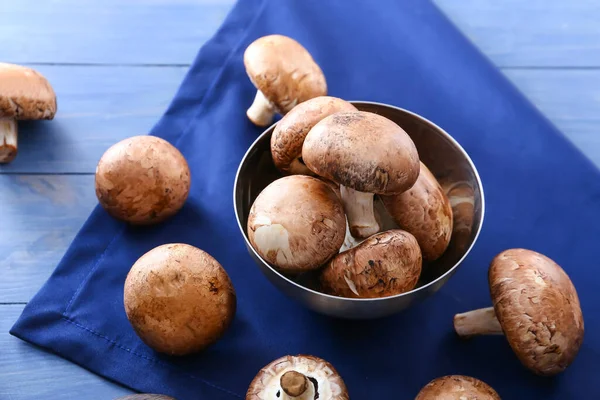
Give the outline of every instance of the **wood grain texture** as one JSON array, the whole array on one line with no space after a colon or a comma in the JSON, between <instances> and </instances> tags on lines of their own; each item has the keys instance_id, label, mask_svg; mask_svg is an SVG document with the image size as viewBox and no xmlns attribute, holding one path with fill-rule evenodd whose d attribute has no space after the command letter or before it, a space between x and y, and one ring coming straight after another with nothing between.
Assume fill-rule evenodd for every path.
<instances>
[{"instance_id":1,"label":"wood grain texture","mask_svg":"<svg viewBox=\"0 0 600 400\"><path fill-rule=\"evenodd\" d=\"M132 393L132 391L111 382L55 355L40 350L12 336L7 332L23 310L24 305L0 305L0 346L2 353L0 360L0 400L37 399L67 400L78 399L86 399L109 400Z\"/></svg>"},{"instance_id":2,"label":"wood grain texture","mask_svg":"<svg viewBox=\"0 0 600 400\"><path fill-rule=\"evenodd\" d=\"M121 139L138 134L145 134L158 120L168 105L187 71L186 67L99 67L43 66L39 69L52 80L60 99L59 112L54 121L24 122L20 124L19 147L20 153L13 163L0 166L0 174L13 173L94 173L98 160L108 147ZM600 166L600 136L596 135L600 121L600 69L582 70L554 70L504 69L504 73L557 127L591 159Z\"/></svg>"},{"instance_id":3,"label":"wood grain texture","mask_svg":"<svg viewBox=\"0 0 600 400\"><path fill-rule=\"evenodd\" d=\"M459 0L432 0L463 33L499 67L522 67L535 68L558 67L600 67L600 31L597 24L600 19L600 3L596 0Z\"/></svg>"},{"instance_id":4,"label":"wood grain texture","mask_svg":"<svg viewBox=\"0 0 600 400\"><path fill-rule=\"evenodd\" d=\"M4 229L0 229L0 303L26 302L35 294L57 265L70 243L97 202L94 189L94 176L82 176L50 175L45 176L1 175L0 180L0 203L2 207L0 215ZM0 313L0 321L4 317Z\"/></svg>"},{"instance_id":5,"label":"wood grain texture","mask_svg":"<svg viewBox=\"0 0 600 400\"><path fill-rule=\"evenodd\" d=\"M53 121L24 121L19 123L19 154L12 163L0 166L0 173L28 172L39 173L93 173L100 157L109 146L126 137L147 133L165 111L187 71L187 67L125 67L37 66L38 70L48 78L57 94L58 112Z\"/></svg>"},{"instance_id":6,"label":"wood grain texture","mask_svg":"<svg viewBox=\"0 0 600 400\"><path fill-rule=\"evenodd\" d=\"M111 64L190 64L196 55L199 46L214 34L233 4L233 0L108 0L104 1L58 0L49 1L29 0L3 1L0 7L0 38L9 38L0 40L1 47L0 56L5 62L28 63L88 63Z\"/></svg>"}]
</instances>

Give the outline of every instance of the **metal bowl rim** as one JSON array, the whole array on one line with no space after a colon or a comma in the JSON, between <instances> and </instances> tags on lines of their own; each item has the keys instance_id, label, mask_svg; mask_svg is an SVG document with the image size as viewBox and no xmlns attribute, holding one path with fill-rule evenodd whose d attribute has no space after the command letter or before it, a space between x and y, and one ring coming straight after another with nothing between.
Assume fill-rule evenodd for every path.
<instances>
[{"instance_id":1,"label":"metal bowl rim","mask_svg":"<svg viewBox=\"0 0 600 400\"><path fill-rule=\"evenodd\" d=\"M239 164L237 169L233 187L233 205L237 224L247 246L264 265L280 278L301 290L337 301L352 302L364 302L389 301L397 298L406 297L424 290L442 280L453 273L469 254L477 241L481 231L485 217L485 201L483 185L477 169L470 156L460 144L447 132L439 126L428 119L416 113L403 108L383 103L371 101L347 100L354 105L364 104L394 109L409 114L418 119L435 128L441 133L460 150L472 169L479 188L481 207L481 216L479 219L479 225L471 243L457 262L443 274L424 285L406 292L390 296L375 298L352 298L336 296L314 290L299 284L281 273L274 268L259 255L251 244L247 237L245 228L241 226L239 211L236 202L236 196L240 171L250 153L255 147L258 142L272 130L279 121L275 122L265 129L253 142L246 151Z\"/></svg>"}]
</instances>

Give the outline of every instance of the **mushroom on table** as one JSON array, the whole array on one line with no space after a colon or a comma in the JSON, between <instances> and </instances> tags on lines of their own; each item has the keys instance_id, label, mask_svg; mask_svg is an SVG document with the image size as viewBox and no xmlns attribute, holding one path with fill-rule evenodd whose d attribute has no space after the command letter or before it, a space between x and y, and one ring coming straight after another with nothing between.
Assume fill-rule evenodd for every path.
<instances>
[{"instance_id":1,"label":"mushroom on table","mask_svg":"<svg viewBox=\"0 0 600 400\"><path fill-rule=\"evenodd\" d=\"M275 180L263 189L253 203L250 209L247 226L247 233L252 246L260 256L283 272L294 274L318 269L326 261L338 252L344 240L346 221L341 202L332 188L326 183L316 178L304 175L291 175Z\"/></svg>"},{"instance_id":2,"label":"mushroom on table","mask_svg":"<svg viewBox=\"0 0 600 400\"><path fill-rule=\"evenodd\" d=\"M315 175L312 171L305 166L302 157L302 148L304 140L307 134L314 125L324 118L337 112L346 111L357 111L356 107L350 103L340 98L328 96L320 96L305 101L295 107L280 120L274 128L270 143L273 162L278 169L285 174L294 174Z\"/></svg>"},{"instance_id":3,"label":"mushroom on table","mask_svg":"<svg viewBox=\"0 0 600 400\"><path fill-rule=\"evenodd\" d=\"M478 379L469 376L459 375L449 375L434 379L422 388L414 400L501 400L499 394L490 386L486 383Z\"/></svg>"},{"instance_id":4,"label":"mushroom on table","mask_svg":"<svg viewBox=\"0 0 600 400\"><path fill-rule=\"evenodd\" d=\"M422 251L424 260L433 261L439 258L446 251L452 235L453 227L453 217L452 208L449 200L435 177L423 162L420 162L420 171L418 179L412 187L406 191L396 195L379 196L389 214L400 227L414 235L417 240Z\"/></svg>"},{"instance_id":5,"label":"mushroom on table","mask_svg":"<svg viewBox=\"0 0 600 400\"><path fill-rule=\"evenodd\" d=\"M422 269L422 255L416 239L408 232L396 229L382 232L372 236L353 247L337 255L329 261L322 271L320 277L322 289L325 293L338 296L352 298L371 298L382 297L400 294L413 289L417 283Z\"/></svg>"},{"instance_id":6,"label":"mushroom on table","mask_svg":"<svg viewBox=\"0 0 600 400\"><path fill-rule=\"evenodd\" d=\"M190 245L181 243L173 243L159 246L149 251L138 259L127 274L124 286L124 305L127 317L136 333L142 341L157 352L173 355L185 355L198 352L218 341L232 323L236 310L236 293L228 274L218 261L205 251Z\"/></svg>"},{"instance_id":7,"label":"mushroom on table","mask_svg":"<svg viewBox=\"0 0 600 400\"><path fill-rule=\"evenodd\" d=\"M257 90L253 103L247 110L247 116L256 126L266 126L272 123L276 112L284 115L297 105L311 98L327 95L327 84L323 72L307 49L294 39L283 35L275 34L258 38L247 47L244 53L243 61L248 77Z\"/></svg>"},{"instance_id":8,"label":"mushroom on table","mask_svg":"<svg viewBox=\"0 0 600 400\"><path fill-rule=\"evenodd\" d=\"M56 114L57 106L56 94L47 79L37 71L23 66L5 63L0 63L0 163L9 163L14 160L18 152L18 120L52 120Z\"/></svg>"},{"instance_id":9,"label":"mushroom on table","mask_svg":"<svg viewBox=\"0 0 600 400\"><path fill-rule=\"evenodd\" d=\"M567 274L556 262L544 255L528 249L508 249L495 256L490 265L488 276L493 307L476 310L456 315L454 319L454 328L459 336L464 337L486 334L503 334L518 358L525 366L538 375L547 376L555 375L565 370L574 360L579 351L584 335L584 322L579 300L575 287Z\"/></svg>"},{"instance_id":10,"label":"mushroom on table","mask_svg":"<svg viewBox=\"0 0 600 400\"><path fill-rule=\"evenodd\" d=\"M318 357L309 355L302 355L292 356L288 355L274 360L259 371L250 384L246 394L245 400L312 400L316 399L323 400L349 400L348 390L342 378L333 366L328 362Z\"/></svg>"},{"instance_id":11,"label":"mushroom on table","mask_svg":"<svg viewBox=\"0 0 600 400\"><path fill-rule=\"evenodd\" d=\"M310 130L304 141L302 152L303 161L309 169L318 175L342 185L340 189L351 235L357 238L365 238L379 232L380 228L373 211L374 194L387 195L402 193L413 186L419 176L419 156L414 143L407 133L394 122L382 116L369 112L358 111L354 112L338 112L323 119Z\"/></svg>"}]
</instances>

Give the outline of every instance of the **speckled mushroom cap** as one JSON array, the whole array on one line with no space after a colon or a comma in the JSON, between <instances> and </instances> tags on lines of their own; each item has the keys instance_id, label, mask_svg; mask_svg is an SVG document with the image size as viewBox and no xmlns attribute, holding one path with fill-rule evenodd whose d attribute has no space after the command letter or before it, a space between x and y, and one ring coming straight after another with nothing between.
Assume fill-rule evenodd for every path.
<instances>
[{"instance_id":1,"label":"speckled mushroom cap","mask_svg":"<svg viewBox=\"0 0 600 400\"><path fill-rule=\"evenodd\" d=\"M419 174L419 157L413 141L403 129L392 121L382 116L370 112L356 111L354 112L340 112L324 118L311 129L305 139L302 152L303 161L310 170L323 177L360 192L380 194L394 194L402 192L413 186Z\"/></svg>"},{"instance_id":2,"label":"speckled mushroom cap","mask_svg":"<svg viewBox=\"0 0 600 400\"><path fill-rule=\"evenodd\" d=\"M57 108L57 102L55 93L48 80L37 71L27 67L12 64L0 63L0 118L10 118L20 120L45 119L49 120L54 118Z\"/></svg>"},{"instance_id":3,"label":"speckled mushroom cap","mask_svg":"<svg viewBox=\"0 0 600 400\"><path fill-rule=\"evenodd\" d=\"M337 255L327 263L321 273L320 279L323 291L332 295L350 298L373 298L391 296L406 292L413 289L417 283L422 269L422 255L416 239L408 232L398 229L392 229L374 235L355 246Z\"/></svg>"},{"instance_id":4,"label":"speckled mushroom cap","mask_svg":"<svg viewBox=\"0 0 600 400\"><path fill-rule=\"evenodd\" d=\"M500 396L494 389L484 382L473 377L460 375L450 375L437 378L425 385L417 395L415 400L501 400Z\"/></svg>"},{"instance_id":5,"label":"speckled mushroom cap","mask_svg":"<svg viewBox=\"0 0 600 400\"><path fill-rule=\"evenodd\" d=\"M280 384L281 378L286 372L294 371L306 376L311 383L310 388L303 396L296 398L299 400L312 400L317 398L320 400L348 400L349 396L345 383L334 367L328 362L318 357L309 355L303 355L291 356L287 355L273 361L261 369L252 381L247 391L246 400L281 400L283 397L283 391Z\"/></svg>"},{"instance_id":6,"label":"speckled mushroom cap","mask_svg":"<svg viewBox=\"0 0 600 400\"><path fill-rule=\"evenodd\" d=\"M326 96L321 96L308 100L296 106L279 121L276 126L271 137L271 151L273 160L276 167L285 174L296 174L315 175L312 171L305 166L302 160L302 148L305 137L311 128L322 119L337 112L346 111L357 111L356 107L344 100L336 97Z\"/></svg>"},{"instance_id":7,"label":"speckled mushroom cap","mask_svg":"<svg viewBox=\"0 0 600 400\"><path fill-rule=\"evenodd\" d=\"M345 234L346 222L342 204L335 192L324 182L316 178L303 175L290 175L276 180L263 189L254 202L249 213L247 228L249 239L254 249L268 262L285 272L295 273L316 269L332 256L337 253L343 242Z\"/></svg>"},{"instance_id":8,"label":"speckled mushroom cap","mask_svg":"<svg viewBox=\"0 0 600 400\"><path fill-rule=\"evenodd\" d=\"M149 136L135 136L121 141L109 148L101 158L97 166L95 181L96 193L100 203L109 214L116 218L133 224L146 225L160 222L175 214L184 204L188 197L191 181L189 166L180 151L164 139Z\"/></svg>"},{"instance_id":9,"label":"speckled mushroom cap","mask_svg":"<svg viewBox=\"0 0 600 400\"><path fill-rule=\"evenodd\" d=\"M141 256L134 264L127 275L124 286L124 305L127 317L138 336L149 346L158 352L174 355L182 355L194 353L202 350L214 343L223 335L233 320L236 310L236 294L228 274L218 261L205 251L190 245L181 243L159 245Z\"/></svg>"},{"instance_id":10,"label":"speckled mushroom cap","mask_svg":"<svg viewBox=\"0 0 600 400\"><path fill-rule=\"evenodd\" d=\"M510 249L500 253L492 260L488 275L491 294L495 312L509 343L516 355L525 366L539 375L554 375L563 371L569 366L576 356L582 343L584 334L584 323L577 292L570 279L563 269L551 259L542 254L526 249Z\"/></svg>"},{"instance_id":11,"label":"speckled mushroom cap","mask_svg":"<svg viewBox=\"0 0 600 400\"><path fill-rule=\"evenodd\" d=\"M247 74L254 85L272 104L278 112L284 114L288 112L295 106L311 98L327 94L327 85L323 72L310 53L302 45L292 38L282 35L274 34L258 38L246 48L243 59Z\"/></svg>"},{"instance_id":12,"label":"speckled mushroom cap","mask_svg":"<svg viewBox=\"0 0 600 400\"><path fill-rule=\"evenodd\" d=\"M400 227L414 235L420 246L425 260L430 261L436 260L444 253L448 246L452 235L453 227L453 214L450 202L436 178L421 161L419 176L415 184L408 190L397 195L381 196L382 201L387 211Z\"/></svg>"}]
</instances>

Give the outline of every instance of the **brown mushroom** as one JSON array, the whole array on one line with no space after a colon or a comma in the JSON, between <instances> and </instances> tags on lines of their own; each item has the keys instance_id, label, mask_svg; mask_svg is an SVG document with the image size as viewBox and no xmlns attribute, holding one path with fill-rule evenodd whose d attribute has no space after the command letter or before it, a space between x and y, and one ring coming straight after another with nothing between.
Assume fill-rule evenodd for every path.
<instances>
[{"instance_id":1,"label":"brown mushroom","mask_svg":"<svg viewBox=\"0 0 600 400\"><path fill-rule=\"evenodd\" d=\"M183 355L199 352L219 340L231 324L236 311L236 294L228 274L218 261L205 251L187 244L176 243L159 246L142 255L133 265L126 278L124 288L124 304L127 317L139 338L155 351L172 355Z\"/></svg>"},{"instance_id":2,"label":"brown mushroom","mask_svg":"<svg viewBox=\"0 0 600 400\"><path fill-rule=\"evenodd\" d=\"M17 120L52 120L56 114L57 104L55 92L46 78L36 70L23 66L5 63L0 63L0 163L9 163L14 160L18 152L18 133Z\"/></svg>"},{"instance_id":3,"label":"brown mushroom","mask_svg":"<svg viewBox=\"0 0 600 400\"><path fill-rule=\"evenodd\" d=\"M316 399L327 400L348 400L349 396L345 383L334 367L328 362L318 357L309 355L302 355L292 356L288 355L277 359L262 368L254 378L248 388L245 400L312 400Z\"/></svg>"},{"instance_id":4,"label":"brown mushroom","mask_svg":"<svg viewBox=\"0 0 600 400\"><path fill-rule=\"evenodd\" d=\"M437 378L433 380L423 387L417 395L415 400L501 400L500 396L491 386L480 380L469 376L459 375L450 375Z\"/></svg>"},{"instance_id":5,"label":"brown mushroom","mask_svg":"<svg viewBox=\"0 0 600 400\"><path fill-rule=\"evenodd\" d=\"M161 222L177 213L187 200L191 183L190 172L187 162L179 150L165 140L154 136L135 136L123 140L110 147L102 156L97 166L95 178L96 194L101 205L111 216L132 224L145 225Z\"/></svg>"},{"instance_id":6,"label":"brown mushroom","mask_svg":"<svg viewBox=\"0 0 600 400\"><path fill-rule=\"evenodd\" d=\"M555 375L565 370L574 360L582 343L584 334L584 323L577 292L566 272L561 267L548 257L535 251L524 249L509 249L500 253L492 260L488 275L493 307L476 310L456 315L454 319L454 329L460 337L488 334L504 334L508 342L521 363L538 375L548 376Z\"/></svg>"},{"instance_id":7,"label":"brown mushroom","mask_svg":"<svg viewBox=\"0 0 600 400\"><path fill-rule=\"evenodd\" d=\"M469 182L463 181L459 181L445 184L441 184L452 207L453 224L452 239L453 244L451 246L453 254L462 254L466 247L470 244L475 212L475 192Z\"/></svg>"},{"instance_id":8,"label":"brown mushroom","mask_svg":"<svg viewBox=\"0 0 600 400\"><path fill-rule=\"evenodd\" d=\"M288 273L297 273L310 271L318 268L338 251L343 242L346 222L341 202L333 190L324 182L316 178L303 175L291 175L276 180L263 189L252 205L248 218L247 229L249 239L253 247L261 257L282 271Z\"/></svg>"},{"instance_id":9,"label":"brown mushroom","mask_svg":"<svg viewBox=\"0 0 600 400\"><path fill-rule=\"evenodd\" d=\"M246 48L243 59L247 74L257 91L254 101L247 111L247 116L256 126L266 126L272 123L276 112L284 115L291 110L294 106L314 97L326 95L327 91L326 79L321 69L307 49L295 40L286 36L275 34L261 37L257 39Z\"/></svg>"},{"instance_id":10,"label":"brown mushroom","mask_svg":"<svg viewBox=\"0 0 600 400\"><path fill-rule=\"evenodd\" d=\"M399 194L384 196L380 196L385 208L400 228L409 232L415 236L422 251L424 261L432 261L438 259L445 252L451 239L453 223L453 217L450 202L437 180L424 163L420 162L420 171L418 179L412 187L406 191Z\"/></svg>"},{"instance_id":11,"label":"brown mushroom","mask_svg":"<svg viewBox=\"0 0 600 400\"><path fill-rule=\"evenodd\" d=\"M412 290L417 284L422 269L422 255L417 242L413 235L405 231L396 229L382 232L374 235L355 246L337 255L329 261L322 271L320 277L322 289L325 293L341 297L356 298L372 298L396 295Z\"/></svg>"},{"instance_id":12,"label":"brown mushroom","mask_svg":"<svg viewBox=\"0 0 600 400\"><path fill-rule=\"evenodd\" d=\"M302 146L305 138L310 129L317 123L324 118L337 112L344 111L356 111L357 109L350 103L337 97L325 96L320 96L308 100L296 106L279 121L276 126L271 137L271 151L274 164L280 171L286 174L295 174L314 175L314 173L304 165L302 158Z\"/></svg>"},{"instance_id":13,"label":"brown mushroom","mask_svg":"<svg viewBox=\"0 0 600 400\"><path fill-rule=\"evenodd\" d=\"M366 238L380 231L380 227L375 218L373 210L373 194L388 195L401 193L410 188L417 180L419 173L419 159L416 147L411 139L403 129L392 121L382 116L369 112L357 111L355 112L338 112L321 120L308 133L303 144L302 157L306 166L316 174L340 184L340 189L345 211L350 225L350 231L355 238Z\"/></svg>"}]
</instances>

